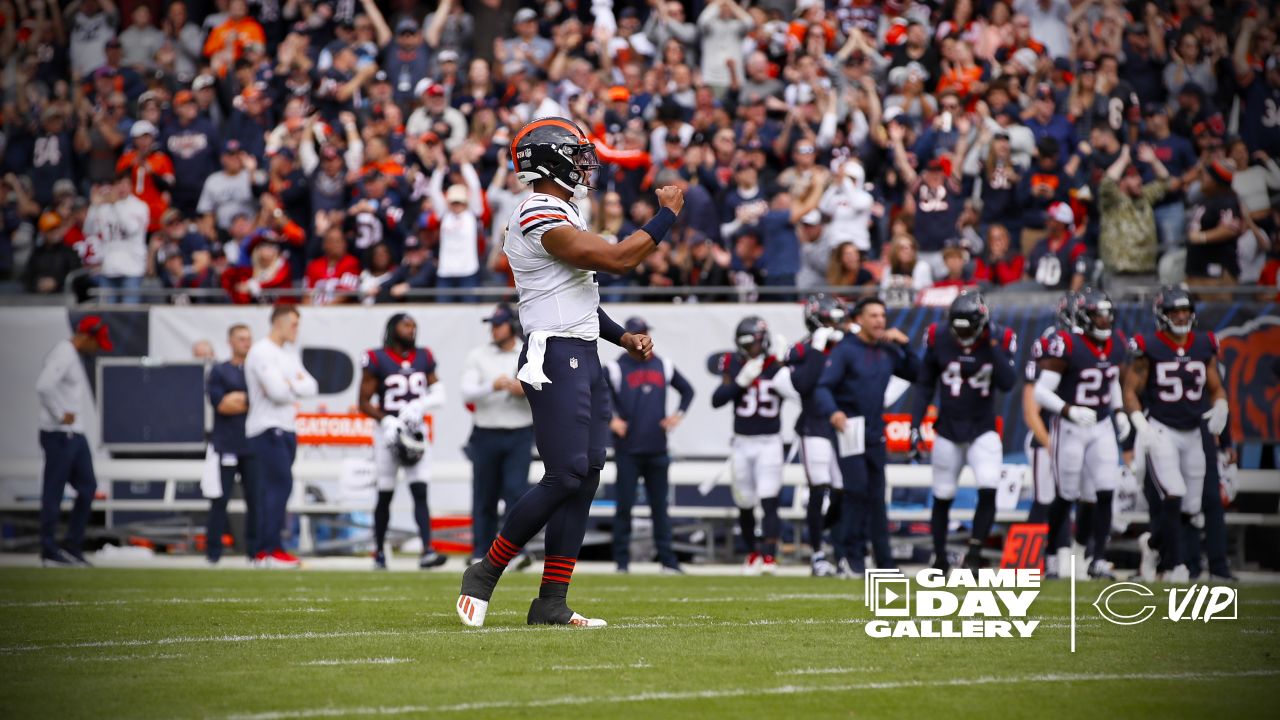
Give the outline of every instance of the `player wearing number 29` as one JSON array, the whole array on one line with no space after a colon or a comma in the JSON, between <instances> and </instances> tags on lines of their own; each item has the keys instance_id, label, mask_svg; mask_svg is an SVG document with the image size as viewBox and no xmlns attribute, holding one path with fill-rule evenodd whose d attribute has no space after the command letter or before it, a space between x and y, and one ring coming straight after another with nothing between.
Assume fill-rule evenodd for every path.
<instances>
[{"instance_id":1,"label":"player wearing number 29","mask_svg":"<svg viewBox=\"0 0 1280 720\"><path fill-rule=\"evenodd\" d=\"M512 507L486 556L465 571L456 610L465 626L482 626L494 587L511 559L545 526L546 557L541 588L528 613L527 623L601 627L605 621L586 618L567 607L567 592L604 462L610 416L610 390L596 350L599 337L625 349L635 360L652 357L652 339L645 333L629 333L600 309L595 271L624 275L633 270L663 241L683 206L683 191L670 185L656 191L661 209L646 225L615 245L591 232L570 199L586 200L599 165L594 146L572 121L551 116L528 123L513 137L510 153L519 181L533 184L533 194L516 207L508 223L504 245L518 292L520 321L528 336L516 371L532 411L535 441L545 468L545 476Z\"/></svg>"},{"instance_id":2,"label":"player wearing number 29","mask_svg":"<svg viewBox=\"0 0 1280 720\"><path fill-rule=\"evenodd\" d=\"M781 437L781 406L784 398L800 400L790 381L791 370L771 352L771 333L765 321L756 315L740 320L735 332L736 352L713 357L714 371L722 376L722 384L713 391L712 406L718 408L732 402L734 409L734 435L731 447L731 460L734 499L739 511L740 529L749 553L743 569L745 574L773 574L776 570L777 545L781 530L779 503L783 471L783 445ZM763 509L763 545L757 549L755 527L755 508L758 503Z\"/></svg>"},{"instance_id":3,"label":"player wearing number 29","mask_svg":"<svg viewBox=\"0 0 1280 720\"><path fill-rule=\"evenodd\" d=\"M378 497L374 513L375 553L375 569L386 569L385 543L393 494L400 471L404 471L414 503L414 515L423 547L418 565L424 569L441 566L447 559L431 549L430 515L427 500L427 483L430 478L430 462L424 420L427 410L444 404L445 392L436 375L436 362L430 350L416 345L416 322L406 313L397 313L388 318L382 348L368 351L362 359L363 369L359 403L362 412L381 423L374 434L374 454Z\"/></svg>"},{"instance_id":4,"label":"player wearing number 29","mask_svg":"<svg viewBox=\"0 0 1280 720\"><path fill-rule=\"evenodd\" d=\"M1130 422L1122 411L1119 378L1126 352L1123 334L1112 329L1115 310L1107 293L1087 288L1081 293L1072 332L1062 331L1048 339L1034 398L1042 408L1054 414L1051 432L1051 465L1058 491L1049 513L1049 538L1056 538L1073 502L1096 503L1092 516L1093 554L1087 570L1090 577L1107 577L1111 574L1105 559L1106 543L1110 532L1113 497L1120 477L1118 434L1121 441L1131 433ZM1065 558L1059 558L1059 572L1066 570ZM1083 548L1075 548L1074 554L1083 555Z\"/></svg>"},{"instance_id":5,"label":"player wearing number 29","mask_svg":"<svg viewBox=\"0 0 1280 720\"><path fill-rule=\"evenodd\" d=\"M1212 332L1194 333L1195 307L1189 291L1179 288L1163 288L1154 303L1157 330L1150 334L1137 334L1128 343L1132 360L1124 379L1124 406L1136 431L1135 456L1141 460L1161 499L1157 538L1145 534L1140 540L1145 578L1153 581L1157 572L1170 582L1188 582L1189 572L1181 557L1182 527L1201 511L1201 500L1206 471L1206 458L1201 435L1201 420L1207 420L1209 432L1216 437L1225 427L1230 413L1216 362L1218 344ZM1158 563L1153 561L1152 551L1158 549Z\"/></svg>"},{"instance_id":6,"label":"player wearing number 29","mask_svg":"<svg viewBox=\"0 0 1280 720\"><path fill-rule=\"evenodd\" d=\"M918 452L919 426L936 391L940 394L932 453L933 492L932 531L935 554L934 566L946 573L950 570L946 547L950 505L954 499L959 475L966 463L973 470L978 487L978 499L965 566L976 570L981 564L981 549L994 523L996 490L1000 477L1003 449L1000 436L996 433L994 391L1008 392L1018 380L1013 358L1017 350L1014 331L990 323L990 312L981 294L965 291L952 302L948 316L948 329L940 330L935 322L926 331L926 345L913 399L911 441L913 454Z\"/></svg>"}]
</instances>

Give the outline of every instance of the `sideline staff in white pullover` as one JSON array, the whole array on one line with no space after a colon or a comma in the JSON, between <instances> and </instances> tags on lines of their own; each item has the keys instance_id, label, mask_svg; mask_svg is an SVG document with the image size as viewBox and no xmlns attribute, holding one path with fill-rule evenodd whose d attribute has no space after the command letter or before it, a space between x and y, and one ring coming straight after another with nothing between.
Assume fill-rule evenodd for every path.
<instances>
[{"instance_id":1,"label":"sideline staff in white pullover","mask_svg":"<svg viewBox=\"0 0 1280 720\"><path fill-rule=\"evenodd\" d=\"M246 358L245 367L249 404L245 430L251 453L258 466L259 543L254 562L260 566L297 567L300 560L284 550L281 539L288 501L293 484L292 466L296 453L296 400L318 394L318 383L303 367L299 353L294 349L286 349L285 345L296 343L300 318L298 309L292 305L277 305L272 309L270 330L267 337L254 343Z\"/></svg>"},{"instance_id":2,"label":"sideline staff in white pullover","mask_svg":"<svg viewBox=\"0 0 1280 720\"><path fill-rule=\"evenodd\" d=\"M534 439L532 414L521 383L515 379L520 352L523 348L513 309L503 302L483 322L490 324L491 342L474 349L468 354L462 377L461 390L464 400L473 407L473 429L466 452L473 465L473 562L480 560L494 540L499 527L498 500L502 499L508 512L528 489ZM527 554L513 561L512 566L521 569L529 564Z\"/></svg>"},{"instance_id":3,"label":"sideline staff in white pullover","mask_svg":"<svg viewBox=\"0 0 1280 720\"><path fill-rule=\"evenodd\" d=\"M106 324L100 316L90 315L81 319L74 334L69 340L61 341L46 356L36 387L40 403L39 438L45 457L40 517L41 559L45 566L89 565L83 555L82 545L96 487L92 455L83 430L92 410L91 392L81 356L90 356L99 351L111 351L113 347ZM55 542L55 534L66 483L72 485L77 495L69 517L67 533L62 548Z\"/></svg>"}]
</instances>

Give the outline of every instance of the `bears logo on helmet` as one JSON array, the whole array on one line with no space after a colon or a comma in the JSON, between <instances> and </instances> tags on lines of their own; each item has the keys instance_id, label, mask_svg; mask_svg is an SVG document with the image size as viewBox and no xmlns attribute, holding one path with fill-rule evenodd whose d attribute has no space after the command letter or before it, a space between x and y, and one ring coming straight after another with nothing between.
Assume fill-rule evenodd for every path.
<instances>
[{"instance_id":1,"label":"bears logo on helmet","mask_svg":"<svg viewBox=\"0 0 1280 720\"><path fill-rule=\"evenodd\" d=\"M511 142L510 153L519 180L528 185L540 179L549 179L572 193L575 198L584 199L593 188L593 175L600 165L595 148L578 126L570 120L560 117L547 117L529 123L517 133Z\"/></svg>"}]
</instances>

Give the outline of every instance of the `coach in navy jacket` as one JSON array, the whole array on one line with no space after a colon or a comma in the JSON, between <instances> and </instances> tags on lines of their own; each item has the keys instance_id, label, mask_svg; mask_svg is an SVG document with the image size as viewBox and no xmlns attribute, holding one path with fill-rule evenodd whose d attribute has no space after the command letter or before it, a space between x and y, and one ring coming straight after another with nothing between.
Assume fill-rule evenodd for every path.
<instances>
[{"instance_id":1,"label":"coach in navy jacket","mask_svg":"<svg viewBox=\"0 0 1280 720\"><path fill-rule=\"evenodd\" d=\"M838 458L845 488L842 513L844 520L844 553L853 574L864 572L865 543L870 539L877 568L890 568L894 566L889 547L885 490L884 394L892 375L914 382L919 371L919 359L907 348L908 338L897 328L886 329L885 306L879 298L869 297L858 301L852 317L860 328L856 334L847 334L832 352L815 391L818 411L828 418L836 431L843 431L849 417L863 417L865 424L865 453Z\"/></svg>"},{"instance_id":2,"label":"coach in navy jacket","mask_svg":"<svg viewBox=\"0 0 1280 720\"><path fill-rule=\"evenodd\" d=\"M659 560L665 570L679 571L679 564L672 548L672 531L668 513L669 463L667 433L679 424L695 396L693 388L669 361L655 356L641 362L624 354L606 368L613 396L614 417L611 423L615 450L617 509L614 527L614 555L619 571L626 572L630 562L631 514L636 496L638 480L643 477L650 508ZM625 322L626 333L647 334L650 328L643 319L634 316ZM667 391L670 386L680 395L679 411L667 416Z\"/></svg>"}]
</instances>

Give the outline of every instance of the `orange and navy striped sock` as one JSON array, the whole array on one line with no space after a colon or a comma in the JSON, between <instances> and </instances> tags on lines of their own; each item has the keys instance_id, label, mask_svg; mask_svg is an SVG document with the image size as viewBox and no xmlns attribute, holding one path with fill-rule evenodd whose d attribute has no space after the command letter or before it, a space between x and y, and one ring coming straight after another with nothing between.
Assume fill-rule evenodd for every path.
<instances>
[{"instance_id":1,"label":"orange and navy striped sock","mask_svg":"<svg viewBox=\"0 0 1280 720\"><path fill-rule=\"evenodd\" d=\"M565 556L546 555L540 594L546 595L548 591L555 591L551 594L565 596L577 559Z\"/></svg>"},{"instance_id":2,"label":"orange and navy striped sock","mask_svg":"<svg viewBox=\"0 0 1280 720\"><path fill-rule=\"evenodd\" d=\"M505 569L512 559L519 553L520 549L508 541L500 534L495 539L486 556L490 564L499 570Z\"/></svg>"}]
</instances>

